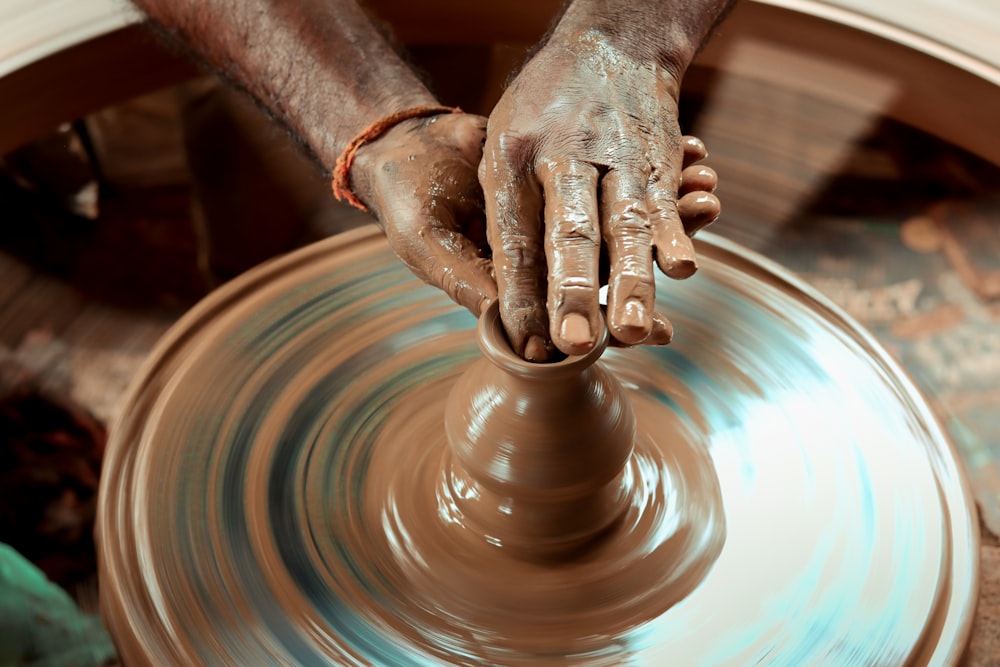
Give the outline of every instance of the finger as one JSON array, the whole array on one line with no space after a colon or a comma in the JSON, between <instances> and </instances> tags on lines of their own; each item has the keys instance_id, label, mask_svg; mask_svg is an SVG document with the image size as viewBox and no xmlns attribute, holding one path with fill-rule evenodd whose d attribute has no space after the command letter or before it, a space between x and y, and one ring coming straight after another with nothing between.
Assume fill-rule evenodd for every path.
<instances>
[{"instance_id":1,"label":"finger","mask_svg":"<svg viewBox=\"0 0 1000 667\"><path fill-rule=\"evenodd\" d=\"M709 192L692 192L682 196L676 205L686 234L691 237L700 230L718 219L721 213L721 203L715 195Z\"/></svg>"},{"instance_id":2,"label":"finger","mask_svg":"<svg viewBox=\"0 0 1000 667\"><path fill-rule=\"evenodd\" d=\"M646 195L650 222L652 226L656 262L662 272L671 278L680 279L687 278L697 270L697 261L693 245L686 233L677 208L676 195L676 187L667 176L660 177L660 173L653 173Z\"/></svg>"},{"instance_id":3,"label":"finger","mask_svg":"<svg viewBox=\"0 0 1000 667\"><path fill-rule=\"evenodd\" d=\"M679 190L679 196L682 197L688 193L697 191L714 192L718 184L718 177L716 172L712 168L701 165L694 165L684 169L681 174Z\"/></svg>"},{"instance_id":4,"label":"finger","mask_svg":"<svg viewBox=\"0 0 1000 667\"><path fill-rule=\"evenodd\" d=\"M476 244L461 233L448 212L439 212L436 219L416 221L404 226L392 221L386 226L389 242L400 258L415 274L426 282L441 289L453 300L467 309L478 317L497 296L496 285L492 275L491 264ZM412 232L400 230L417 230Z\"/></svg>"},{"instance_id":5,"label":"finger","mask_svg":"<svg viewBox=\"0 0 1000 667\"><path fill-rule=\"evenodd\" d=\"M659 313L654 312L652 318L652 323L651 330L646 339L642 341L641 345L649 345L660 346L670 344L673 334L673 328L671 323L666 317ZM621 348L631 346L620 341L612 336L609 346Z\"/></svg>"},{"instance_id":6,"label":"finger","mask_svg":"<svg viewBox=\"0 0 1000 667\"><path fill-rule=\"evenodd\" d=\"M682 168L686 168L697 162L706 158L708 154L705 144L697 137L690 135L686 135L681 138L682 154Z\"/></svg>"},{"instance_id":7,"label":"finger","mask_svg":"<svg viewBox=\"0 0 1000 667\"><path fill-rule=\"evenodd\" d=\"M501 133L499 138L488 139L480 171L480 180L485 197L488 239L493 252L493 261L502 320L515 353L530 361L543 362L552 356L554 349L548 335L549 325L545 304L546 290L546 270L543 238L541 191L533 175L529 176L523 169L512 167L522 162L516 158L526 151L517 145L517 140Z\"/></svg>"},{"instance_id":8,"label":"finger","mask_svg":"<svg viewBox=\"0 0 1000 667\"><path fill-rule=\"evenodd\" d=\"M630 345L638 344L648 337L651 329L655 287L652 265L653 233L646 207L645 190L647 175L612 168L601 180L601 204L602 232L610 263L608 299L608 325L613 337L623 343Z\"/></svg>"},{"instance_id":9,"label":"finger","mask_svg":"<svg viewBox=\"0 0 1000 667\"><path fill-rule=\"evenodd\" d=\"M654 312L653 317L653 324L650 336L642 343L646 345L667 345L672 341L673 333L672 323L664 316L658 312Z\"/></svg>"},{"instance_id":10,"label":"finger","mask_svg":"<svg viewBox=\"0 0 1000 667\"><path fill-rule=\"evenodd\" d=\"M536 170L543 187L545 203L545 247L548 270L548 308L551 340L560 351L570 355L584 354L596 345L603 323L600 317L598 298L598 268L600 245L597 198L598 171L595 167L582 160L543 160Z\"/></svg>"},{"instance_id":11,"label":"finger","mask_svg":"<svg viewBox=\"0 0 1000 667\"><path fill-rule=\"evenodd\" d=\"M721 205L717 197L712 194L718 186L718 175L712 168L691 163L706 156L703 143L695 137L683 137L682 144L684 154L683 161L685 165L681 175L677 206L682 225L687 235L692 236L698 231L718 219L721 212Z\"/></svg>"}]
</instances>

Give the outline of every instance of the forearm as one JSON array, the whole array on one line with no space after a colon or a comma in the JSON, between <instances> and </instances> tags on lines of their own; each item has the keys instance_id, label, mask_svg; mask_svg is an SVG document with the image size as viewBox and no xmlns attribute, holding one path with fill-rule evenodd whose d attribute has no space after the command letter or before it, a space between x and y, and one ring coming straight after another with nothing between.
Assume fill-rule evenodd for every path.
<instances>
[{"instance_id":1,"label":"forearm","mask_svg":"<svg viewBox=\"0 0 1000 667\"><path fill-rule=\"evenodd\" d=\"M572 0L549 39L556 42L572 40L587 31L596 31L610 44L638 62L655 63L669 69L679 81L702 45L707 39L713 29L735 3L735 0Z\"/></svg>"},{"instance_id":2,"label":"forearm","mask_svg":"<svg viewBox=\"0 0 1000 667\"><path fill-rule=\"evenodd\" d=\"M133 0L153 22L200 57L205 62L251 94L311 150L328 172L347 143L373 121L408 107L436 103L432 95L381 36L355 0Z\"/></svg>"}]
</instances>

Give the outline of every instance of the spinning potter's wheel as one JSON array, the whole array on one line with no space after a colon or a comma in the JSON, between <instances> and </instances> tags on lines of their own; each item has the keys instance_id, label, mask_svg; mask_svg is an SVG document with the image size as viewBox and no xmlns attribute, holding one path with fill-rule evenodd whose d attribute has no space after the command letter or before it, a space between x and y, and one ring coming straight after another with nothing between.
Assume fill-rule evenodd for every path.
<instances>
[{"instance_id":1,"label":"spinning potter's wheel","mask_svg":"<svg viewBox=\"0 0 1000 667\"><path fill-rule=\"evenodd\" d=\"M623 474L630 490L624 516L574 558L515 558L485 532L463 525L458 486L440 485L451 460L443 426L448 393L479 355L473 318L410 276L373 230L328 240L266 265L218 291L186 316L163 341L137 382L106 457L99 513L102 605L127 665L321 664L864 665L945 664L957 661L968 633L976 594L976 538L968 493L948 444L910 383L874 342L828 303L772 265L708 234L699 243L701 272L685 283L660 282L657 305L675 324L677 340L665 349L608 350L598 363L620 383L636 414L635 450Z\"/></svg>"}]
</instances>

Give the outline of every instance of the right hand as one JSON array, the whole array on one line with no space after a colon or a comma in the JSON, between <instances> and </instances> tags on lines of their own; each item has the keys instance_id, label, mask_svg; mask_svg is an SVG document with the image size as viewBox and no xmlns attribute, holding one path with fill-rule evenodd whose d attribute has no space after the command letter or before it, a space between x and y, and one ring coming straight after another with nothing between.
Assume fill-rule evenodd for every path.
<instances>
[{"instance_id":1,"label":"right hand","mask_svg":"<svg viewBox=\"0 0 1000 667\"><path fill-rule=\"evenodd\" d=\"M689 235L718 215L719 203L709 192L715 185L714 173L691 166L705 151L681 136L677 120L679 74L656 60L641 59L598 30L569 31L540 50L509 86L490 115L483 161L480 169L503 322L514 350L529 361L551 360L556 348L567 355L584 354L598 342L605 324L614 340L623 345L666 344L672 335L669 321L655 310L655 265L671 278L684 279L698 267ZM608 284L607 317L600 317L599 291L602 284ZM607 275L602 275L602 260L606 260ZM681 192L686 179L689 192Z\"/></svg>"}]
</instances>

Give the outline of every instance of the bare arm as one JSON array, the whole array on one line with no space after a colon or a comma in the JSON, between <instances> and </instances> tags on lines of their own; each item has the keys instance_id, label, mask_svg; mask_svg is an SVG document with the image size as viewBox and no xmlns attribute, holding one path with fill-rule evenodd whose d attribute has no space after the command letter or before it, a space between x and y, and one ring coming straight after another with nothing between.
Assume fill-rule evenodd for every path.
<instances>
[{"instance_id":1,"label":"bare arm","mask_svg":"<svg viewBox=\"0 0 1000 667\"><path fill-rule=\"evenodd\" d=\"M154 23L217 71L249 93L310 149L327 171L331 171L338 156L349 141L373 121L408 107L436 104L435 99L387 43L355 0L134 0Z\"/></svg>"},{"instance_id":2,"label":"bare arm","mask_svg":"<svg viewBox=\"0 0 1000 667\"><path fill-rule=\"evenodd\" d=\"M436 100L380 34L354 0L134 0L155 25L252 96L309 149L329 175L347 144L371 124L407 108L437 104ZM415 273L476 314L497 295L485 242L482 196L477 177L486 119L471 113L407 119L359 150L349 173L352 192L375 215L397 255Z\"/></svg>"}]
</instances>

